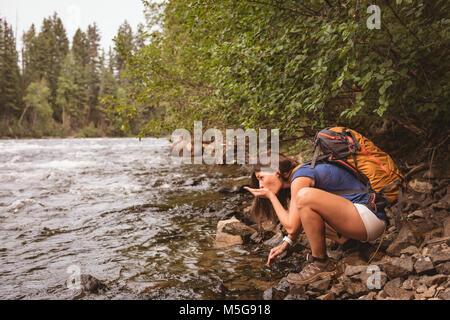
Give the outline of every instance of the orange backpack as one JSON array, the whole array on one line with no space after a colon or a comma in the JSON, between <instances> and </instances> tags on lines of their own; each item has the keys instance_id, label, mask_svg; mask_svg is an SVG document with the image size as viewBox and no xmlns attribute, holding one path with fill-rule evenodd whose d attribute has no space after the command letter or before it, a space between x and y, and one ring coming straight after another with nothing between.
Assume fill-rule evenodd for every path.
<instances>
[{"instance_id":1,"label":"orange backpack","mask_svg":"<svg viewBox=\"0 0 450 320\"><path fill-rule=\"evenodd\" d=\"M402 188L406 188L406 182L404 177L399 170L390 156L377 147L373 142L354 130L343 127L334 127L321 130L316 136L314 155L311 162L311 168L315 167L316 162L326 162L334 164L346 169L367 186L367 192L374 192L382 196L392 204L397 200ZM354 189L346 193L354 193Z\"/></svg>"}]
</instances>

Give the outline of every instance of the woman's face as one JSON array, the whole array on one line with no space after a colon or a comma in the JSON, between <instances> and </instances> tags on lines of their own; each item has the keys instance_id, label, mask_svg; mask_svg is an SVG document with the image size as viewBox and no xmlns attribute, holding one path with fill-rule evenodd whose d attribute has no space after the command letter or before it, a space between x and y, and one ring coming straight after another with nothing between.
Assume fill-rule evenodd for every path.
<instances>
[{"instance_id":1,"label":"woman's face","mask_svg":"<svg viewBox=\"0 0 450 320\"><path fill-rule=\"evenodd\" d=\"M273 192L271 193L277 194L282 187L282 182L278 172L257 171L256 170L255 175L259 182L259 187L262 188L266 188Z\"/></svg>"}]
</instances>

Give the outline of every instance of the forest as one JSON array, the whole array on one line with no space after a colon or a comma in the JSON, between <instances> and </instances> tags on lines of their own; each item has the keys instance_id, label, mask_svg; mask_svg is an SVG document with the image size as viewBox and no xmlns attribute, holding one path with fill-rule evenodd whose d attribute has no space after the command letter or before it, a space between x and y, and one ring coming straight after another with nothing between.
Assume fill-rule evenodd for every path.
<instances>
[{"instance_id":1,"label":"forest","mask_svg":"<svg viewBox=\"0 0 450 320\"><path fill-rule=\"evenodd\" d=\"M37 30L33 24L18 40L11 26L5 18L0 19L0 136L17 138L32 137L70 137L129 136L137 133L123 126L123 120L110 112L107 105L101 103L100 97L112 97L119 101L126 98L125 86L129 84L129 80L125 74L125 61L112 47L106 52L100 46L101 32L95 23L89 25L85 31L78 29L70 42L63 22L56 13L43 20L41 30ZM126 45L137 50L144 46L139 40L142 36L144 26L140 25L134 34L129 22L124 21L117 33L117 39L127 41ZM22 41L22 47L19 53L17 41ZM139 124L135 122L133 128L138 128Z\"/></svg>"},{"instance_id":2,"label":"forest","mask_svg":"<svg viewBox=\"0 0 450 320\"><path fill-rule=\"evenodd\" d=\"M22 37L23 49L19 54L15 49L16 38L7 22L3 18L0 31L1 65L0 135L16 137L33 136L118 136L129 135L150 136L167 135L177 128L192 129L194 121L202 121L204 127L221 129L229 128L280 129L281 143L287 142L297 151L304 148L304 137L312 137L317 130L327 126L343 125L358 129L376 141L401 135L406 150L419 146L443 142L442 137L448 136L450 67L449 54L449 1L393 0L372 1L380 12L378 28L368 28L374 17L365 1L353 0L253 1L219 0L169 0L161 2L144 1L147 21L134 32L126 21L118 30L114 46L107 53L99 47L100 31L94 23L84 31L78 30L69 45L63 23L57 14L45 19L39 32L33 25Z\"/></svg>"}]
</instances>

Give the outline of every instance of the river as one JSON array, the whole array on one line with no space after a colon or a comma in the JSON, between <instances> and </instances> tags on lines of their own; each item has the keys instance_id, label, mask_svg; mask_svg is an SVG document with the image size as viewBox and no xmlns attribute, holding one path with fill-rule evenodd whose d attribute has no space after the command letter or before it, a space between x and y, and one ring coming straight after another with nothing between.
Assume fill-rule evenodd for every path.
<instances>
[{"instance_id":1,"label":"river","mask_svg":"<svg viewBox=\"0 0 450 320\"><path fill-rule=\"evenodd\" d=\"M248 195L236 194L222 194L217 191L222 185L231 183L244 173L236 166L217 166L181 164L171 160L169 154L170 142L166 139L101 138L85 139L0 140L0 299L262 299L264 290L270 287L280 276L264 267L268 252L245 244L225 249L217 249L213 247L217 223L223 215L234 210L238 204L249 200ZM88 293L74 296L74 290L66 285L74 267L84 274L89 274L99 279L109 287L103 294Z\"/></svg>"}]
</instances>

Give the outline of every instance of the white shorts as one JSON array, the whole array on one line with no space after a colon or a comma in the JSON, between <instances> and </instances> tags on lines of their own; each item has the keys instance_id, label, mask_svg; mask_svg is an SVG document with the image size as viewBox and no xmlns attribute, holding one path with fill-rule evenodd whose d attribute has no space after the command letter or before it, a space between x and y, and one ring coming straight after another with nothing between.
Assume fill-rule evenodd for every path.
<instances>
[{"instance_id":1,"label":"white shorts","mask_svg":"<svg viewBox=\"0 0 450 320\"><path fill-rule=\"evenodd\" d=\"M382 234L386 227L386 223L384 220L380 219L368 208L362 204L354 203L355 207L356 207L365 226L367 233L367 238L366 242L373 241L377 239Z\"/></svg>"}]
</instances>

